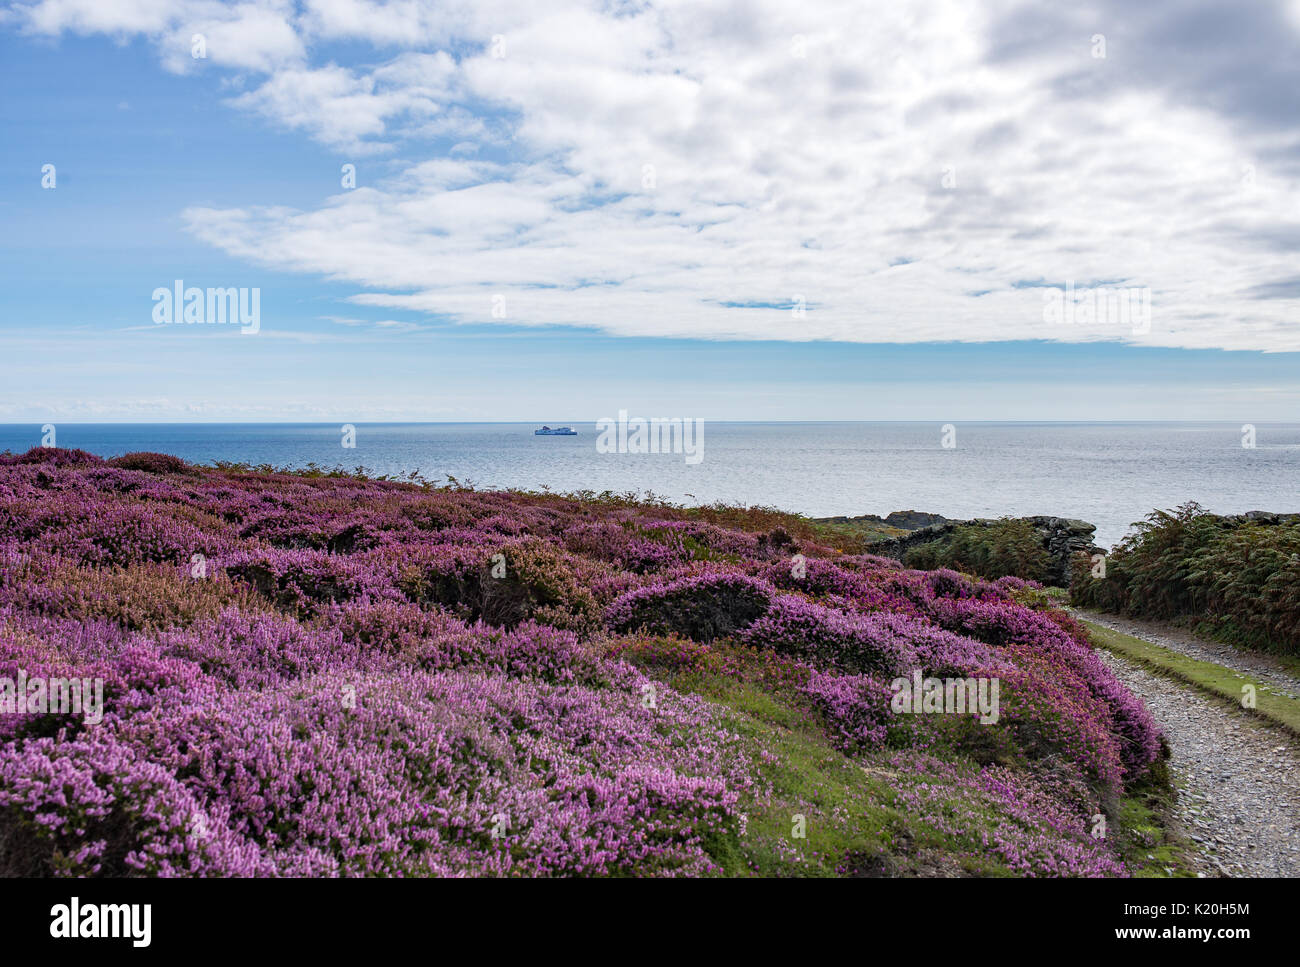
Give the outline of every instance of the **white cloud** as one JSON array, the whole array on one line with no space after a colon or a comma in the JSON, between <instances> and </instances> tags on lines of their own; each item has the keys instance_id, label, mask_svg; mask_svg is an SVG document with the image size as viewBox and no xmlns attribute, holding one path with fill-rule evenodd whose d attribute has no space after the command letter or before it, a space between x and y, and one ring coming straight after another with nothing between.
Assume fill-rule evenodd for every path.
<instances>
[{"instance_id":1,"label":"white cloud","mask_svg":"<svg viewBox=\"0 0 1300 967\"><path fill-rule=\"evenodd\" d=\"M1039 339L1078 341L1112 339L1152 345L1300 350L1296 131L1256 94L1299 53L1300 35L1282 29L1295 3L1259 7L1237 34L1275 45L1267 59L1242 42L1228 62L1168 46L1183 13L1176 5L1152 8L1144 35L1118 5L1029 9L1008 0L938 0L868 7L853 0L680 0L615 8L602 2L450 3L311 0L304 5L45 1L19 7L29 31L152 35L169 67L185 30L210 22L214 65L266 75L231 103L353 156L396 147L416 158L394 174L303 211L280 208L192 209L184 213L191 232L230 254L265 265L355 283L359 304L422 311L464 322L586 326L626 335L873 341ZM1101 283L1151 289L1150 331L1110 324L1052 325L1044 320L1044 288L1070 281L1084 289ZM320 63L313 51L337 40L372 46L374 63ZM1092 56L1095 32L1107 34L1107 57ZM509 162L472 160L484 147ZM808 304L803 317L789 311L797 297Z\"/></svg>"},{"instance_id":2,"label":"white cloud","mask_svg":"<svg viewBox=\"0 0 1300 967\"><path fill-rule=\"evenodd\" d=\"M286 68L301 63L305 56L304 43L291 21L292 3L259 4L250 2L208 11L209 4L197 5L163 37L164 64L178 73L186 72L196 65L193 42L196 35L201 35L204 41L206 60L216 66L264 73Z\"/></svg>"},{"instance_id":3,"label":"white cloud","mask_svg":"<svg viewBox=\"0 0 1300 967\"><path fill-rule=\"evenodd\" d=\"M379 45L413 46L445 39L446 11L430 3L417 0L395 0L385 3L377 3L366 0L307 0L304 4L308 28L318 36L328 39L363 40Z\"/></svg>"},{"instance_id":4,"label":"white cloud","mask_svg":"<svg viewBox=\"0 0 1300 967\"><path fill-rule=\"evenodd\" d=\"M83 34L100 32L114 34L144 33L153 34L160 32L173 20L179 5L173 0L116 0L112 3L101 0L43 0L38 3L16 4L13 13L33 32L45 34L57 34L66 30Z\"/></svg>"},{"instance_id":5,"label":"white cloud","mask_svg":"<svg viewBox=\"0 0 1300 967\"><path fill-rule=\"evenodd\" d=\"M405 55L382 70L362 75L333 64L313 69L288 69L277 72L260 87L233 99L235 106L252 110L289 128L307 131L315 140L354 154L367 154L388 147L372 140L384 135L389 120L403 116L412 123L425 123L438 112L439 84L449 80L453 66L450 57L443 55Z\"/></svg>"},{"instance_id":6,"label":"white cloud","mask_svg":"<svg viewBox=\"0 0 1300 967\"><path fill-rule=\"evenodd\" d=\"M85 35L101 33L122 39L141 34L155 41L162 63L170 71L183 74L206 62L221 67L265 73L304 60L304 41L296 26L293 0L250 0L238 3L224 3L217 0L42 0L14 3L11 10L23 30L33 34L54 36L66 32ZM203 36L203 57L195 57L195 35Z\"/></svg>"},{"instance_id":7,"label":"white cloud","mask_svg":"<svg viewBox=\"0 0 1300 967\"><path fill-rule=\"evenodd\" d=\"M351 317L323 316L321 318L334 324L356 329L372 328L381 332L390 333L406 333L426 330L430 328L413 322L398 320L369 320Z\"/></svg>"}]
</instances>

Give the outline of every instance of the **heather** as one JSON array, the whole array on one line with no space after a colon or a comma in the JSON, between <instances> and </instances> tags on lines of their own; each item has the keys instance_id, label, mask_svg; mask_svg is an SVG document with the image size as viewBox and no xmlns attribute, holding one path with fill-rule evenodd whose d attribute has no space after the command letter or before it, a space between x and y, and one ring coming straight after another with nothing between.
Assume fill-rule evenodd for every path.
<instances>
[{"instance_id":1,"label":"heather","mask_svg":"<svg viewBox=\"0 0 1300 967\"><path fill-rule=\"evenodd\" d=\"M1300 520L1293 515L1252 515L1228 517L1208 513L1193 502L1176 509L1152 512L1104 560L1104 574L1093 562L1079 558L1071 588L1071 601L1081 606L1138 617L1179 621L1227 642L1295 656L1300 654Z\"/></svg>"},{"instance_id":2,"label":"heather","mask_svg":"<svg viewBox=\"0 0 1300 967\"><path fill-rule=\"evenodd\" d=\"M54 712L0 715L0 873L21 875L300 876L1125 875L1142 871L1120 818L1163 781L1161 737L1145 709L1095 657L1082 628L1013 579L994 583L948 569L917 571L836 543L806 520L763 508L684 508L636 495L493 492L337 471L188 465L162 454L136 453L106 461L78 451L34 450L0 464L0 676L88 676L104 681L103 721ZM975 713L905 714L892 707L892 680L914 674L1000 681L1001 717L984 725ZM1092 836L1095 816L1110 817L1115 835Z\"/></svg>"}]
</instances>

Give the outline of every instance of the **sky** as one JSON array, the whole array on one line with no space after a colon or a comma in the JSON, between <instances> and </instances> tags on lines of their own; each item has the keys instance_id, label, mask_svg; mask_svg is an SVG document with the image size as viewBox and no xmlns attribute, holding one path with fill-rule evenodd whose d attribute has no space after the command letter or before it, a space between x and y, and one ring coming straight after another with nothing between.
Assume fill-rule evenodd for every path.
<instances>
[{"instance_id":1,"label":"sky","mask_svg":"<svg viewBox=\"0 0 1300 967\"><path fill-rule=\"evenodd\" d=\"M716 419L865 420L1295 420L1300 392L1300 0L1243 3L786 0L370 2L366 0L0 0L0 422L298 420L576 420L631 413ZM257 292L255 323L188 322L163 308L178 280L185 289Z\"/></svg>"}]
</instances>

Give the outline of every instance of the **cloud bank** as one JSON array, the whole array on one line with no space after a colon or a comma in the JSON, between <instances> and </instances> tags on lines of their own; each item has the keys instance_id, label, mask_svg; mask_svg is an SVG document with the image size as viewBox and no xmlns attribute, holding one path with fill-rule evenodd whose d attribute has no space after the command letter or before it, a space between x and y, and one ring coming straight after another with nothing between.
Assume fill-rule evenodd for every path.
<instances>
[{"instance_id":1,"label":"cloud bank","mask_svg":"<svg viewBox=\"0 0 1300 967\"><path fill-rule=\"evenodd\" d=\"M187 229L216 248L255 264L356 284L355 303L469 323L589 327L618 335L853 342L1104 340L1173 347L1299 351L1300 141L1294 98L1300 86L1300 9L1295 2L1022 4L1005 0L932 0L903 4L798 0L670 0L666 2L475 2L46 0L10 4L6 26L34 36L148 37L171 73L205 72L230 89L229 106L323 145L358 167L357 185L304 210L283 207L189 208ZM1044 308L1068 282L1075 290L1150 289L1148 327L1091 314L1050 315ZM194 35L203 35L205 57L193 57Z\"/></svg>"}]
</instances>

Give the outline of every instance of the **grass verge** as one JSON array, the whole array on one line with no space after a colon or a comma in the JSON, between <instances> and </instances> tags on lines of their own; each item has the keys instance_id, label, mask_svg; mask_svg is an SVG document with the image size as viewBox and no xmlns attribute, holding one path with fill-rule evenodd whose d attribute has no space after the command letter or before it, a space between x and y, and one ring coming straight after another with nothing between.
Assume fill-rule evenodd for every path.
<instances>
[{"instance_id":1,"label":"grass verge","mask_svg":"<svg viewBox=\"0 0 1300 967\"><path fill-rule=\"evenodd\" d=\"M1248 675L1215 663L1189 657L1150 642L1083 620L1093 643L1137 663L1158 674L1186 683L1223 702L1250 713L1288 732L1295 737L1300 737L1300 701L1274 692L1267 683L1252 681ZM1242 706L1243 688L1247 684L1255 685L1255 708Z\"/></svg>"},{"instance_id":2,"label":"grass verge","mask_svg":"<svg viewBox=\"0 0 1300 967\"><path fill-rule=\"evenodd\" d=\"M730 729L744 740L759 760L764 789L741 799L747 819L745 835L715 839L709 848L724 875L794 877L1006 877L1018 875L987 845L1019 821L1007 817L997 803L963 785L956 775L976 772L975 763L967 763L954 774L918 771L913 763L895 760L900 751L887 749L850 756L831 746L816 717L785 685L690 669L668 670L629 654L624 656L677 690L696 694L720 706ZM1161 765L1158 772L1119 801L1112 828L1116 853L1134 877L1194 877L1187 844L1174 833L1171 818L1172 790ZM791 827L797 820L801 828L797 839ZM1054 835L1046 827L1034 830L1040 835Z\"/></svg>"}]
</instances>

